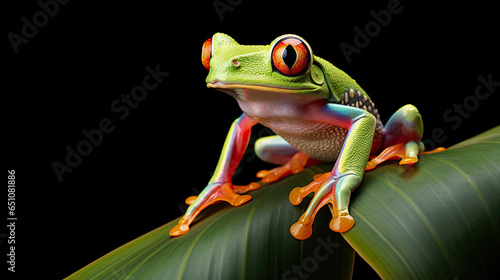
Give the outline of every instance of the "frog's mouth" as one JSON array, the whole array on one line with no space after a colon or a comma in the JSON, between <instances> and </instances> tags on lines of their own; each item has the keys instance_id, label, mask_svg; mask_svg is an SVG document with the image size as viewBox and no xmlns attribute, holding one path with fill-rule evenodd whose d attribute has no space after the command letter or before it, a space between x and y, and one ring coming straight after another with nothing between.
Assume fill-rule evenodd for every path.
<instances>
[{"instance_id":1,"label":"frog's mouth","mask_svg":"<svg viewBox=\"0 0 500 280\"><path fill-rule=\"evenodd\" d=\"M280 94L300 94L300 91L310 91L315 89L294 89L282 87L278 87L259 85L248 84L234 83L224 83L217 81L207 83L207 88L213 88L226 93L240 100L244 101L248 101L252 99L275 99L272 97L283 96Z\"/></svg>"},{"instance_id":2,"label":"frog's mouth","mask_svg":"<svg viewBox=\"0 0 500 280\"><path fill-rule=\"evenodd\" d=\"M215 81L215 82L206 83L208 88L222 89L232 89L230 90L239 89L247 89L257 91L273 92L286 93L296 93L298 89L293 89L280 87L276 87L259 85L246 84L236 83L223 83L219 81Z\"/></svg>"}]
</instances>

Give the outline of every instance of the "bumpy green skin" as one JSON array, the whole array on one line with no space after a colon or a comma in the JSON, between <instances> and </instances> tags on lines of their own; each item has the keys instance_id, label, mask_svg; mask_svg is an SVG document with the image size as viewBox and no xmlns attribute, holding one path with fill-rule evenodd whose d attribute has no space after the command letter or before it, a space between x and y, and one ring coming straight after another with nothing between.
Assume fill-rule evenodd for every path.
<instances>
[{"instance_id":1,"label":"bumpy green skin","mask_svg":"<svg viewBox=\"0 0 500 280\"><path fill-rule=\"evenodd\" d=\"M366 96L369 100L369 97L365 91L358 85L354 79L353 79L343 71L333 65L327 61L319 57L315 56L314 59L315 63L321 67L327 78L330 94L327 100L331 102L337 103L344 98L345 92L350 89L354 89L356 91L360 91L362 95Z\"/></svg>"},{"instance_id":2,"label":"bumpy green skin","mask_svg":"<svg viewBox=\"0 0 500 280\"><path fill-rule=\"evenodd\" d=\"M305 213L291 231L306 239L315 215L320 208L328 203L337 207L331 211L334 215L333 225L352 220L348 211L350 193L360 184L370 153L385 145L384 141L385 133L377 109L363 89L348 75L322 58L312 55L312 50L303 38L293 35L285 35L277 38L269 45L241 45L228 35L217 33L212 37L211 55L209 63L209 73L206 79L208 87L217 89L234 96L244 113L232 126L227 138L215 173L208 185L187 211L183 223L184 231L200 210L207 206L221 186L230 182L235 169L242 157L248 143L251 127L257 123L270 127L279 137L270 137L257 141L256 154L263 160L274 163L282 163L292 157L294 153L300 152L320 161L337 161L328 179L315 191L315 195ZM302 42L310 52L312 59L308 70L298 76L285 75L276 70L271 57L276 44L282 42L286 36L291 36ZM388 123L389 132L387 137L391 142L420 140L422 130L415 133L414 127L421 128L421 117L411 104L399 110ZM233 204L234 196L230 200L224 199Z\"/></svg>"}]
</instances>

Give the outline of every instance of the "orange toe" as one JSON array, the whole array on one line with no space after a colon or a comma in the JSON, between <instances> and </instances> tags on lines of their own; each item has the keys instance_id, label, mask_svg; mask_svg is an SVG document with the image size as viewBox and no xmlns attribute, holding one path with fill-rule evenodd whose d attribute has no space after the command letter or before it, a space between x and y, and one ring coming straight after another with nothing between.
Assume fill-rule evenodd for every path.
<instances>
[{"instance_id":1,"label":"orange toe","mask_svg":"<svg viewBox=\"0 0 500 280\"><path fill-rule=\"evenodd\" d=\"M188 232L190 223L194 220L194 216L196 215L189 215L181 218L177 224L169 230L169 235L172 236L179 236L184 234Z\"/></svg>"},{"instance_id":2,"label":"orange toe","mask_svg":"<svg viewBox=\"0 0 500 280\"><path fill-rule=\"evenodd\" d=\"M241 186L233 185L233 190L238 194L243 194L247 192L255 190L260 188L262 186L258 183L254 182L245 186Z\"/></svg>"},{"instance_id":3,"label":"orange toe","mask_svg":"<svg viewBox=\"0 0 500 280\"><path fill-rule=\"evenodd\" d=\"M312 223L310 222L306 222L302 221L303 217L300 218L298 222L294 223L290 228L290 232L292 236L299 240L304 240L308 238L312 235Z\"/></svg>"},{"instance_id":4,"label":"orange toe","mask_svg":"<svg viewBox=\"0 0 500 280\"><path fill-rule=\"evenodd\" d=\"M190 205L196 200L197 196L191 196L187 198L186 197L185 203L188 205Z\"/></svg>"},{"instance_id":5,"label":"orange toe","mask_svg":"<svg viewBox=\"0 0 500 280\"><path fill-rule=\"evenodd\" d=\"M398 163L401 165L412 165L417 162L418 162L418 158L409 157L405 157Z\"/></svg>"},{"instance_id":6,"label":"orange toe","mask_svg":"<svg viewBox=\"0 0 500 280\"><path fill-rule=\"evenodd\" d=\"M439 147L431 151L423 152L420 154L429 154L441 152L446 151L446 148L442 147Z\"/></svg>"},{"instance_id":7,"label":"orange toe","mask_svg":"<svg viewBox=\"0 0 500 280\"><path fill-rule=\"evenodd\" d=\"M355 222L351 215L340 215L342 216L337 216L332 219L330 223L330 227L332 231L339 232L345 232L349 230L353 227Z\"/></svg>"}]
</instances>

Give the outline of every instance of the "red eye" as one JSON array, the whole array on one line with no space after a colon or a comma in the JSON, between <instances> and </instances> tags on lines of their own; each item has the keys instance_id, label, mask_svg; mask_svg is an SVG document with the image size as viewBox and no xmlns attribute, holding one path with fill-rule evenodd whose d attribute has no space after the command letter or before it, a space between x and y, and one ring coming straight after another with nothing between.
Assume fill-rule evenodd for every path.
<instances>
[{"instance_id":1,"label":"red eye","mask_svg":"<svg viewBox=\"0 0 500 280\"><path fill-rule=\"evenodd\" d=\"M208 70L210 69L210 65L209 65L212 53L212 39L210 38L204 42L202 49L202 63L204 67Z\"/></svg>"},{"instance_id":2,"label":"red eye","mask_svg":"<svg viewBox=\"0 0 500 280\"><path fill-rule=\"evenodd\" d=\"M282 38L274 45L271 56L273 68L280 73L286 76L299 76L307 72L312 64L312 54L307 44L299 38L294 36L286 36Z\"/></svg>"}]
</instances>

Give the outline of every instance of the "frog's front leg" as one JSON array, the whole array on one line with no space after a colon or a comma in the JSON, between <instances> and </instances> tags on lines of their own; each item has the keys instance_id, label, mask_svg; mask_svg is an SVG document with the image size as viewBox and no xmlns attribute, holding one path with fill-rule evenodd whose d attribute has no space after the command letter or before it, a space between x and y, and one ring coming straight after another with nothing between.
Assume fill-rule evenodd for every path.
<instances>
[{"instance_id":1,"label":"frog's front leg","mask_svg":"<svg viewBox=\"0 0 500 280\"><path fill-rule=\"evenodd\" d=\"M290 231L293 236L298 239L307 239L312 233L312 223L319 209L328 204L332 212L333 218L329 225L333 231L342 232L349 230L354 224L354 220L349 214L348 207L351 193L361 182L371 149L376 123L375 116L361 109L338 104L327 103L308 116L315 122L324 122L348 129L348 133L338 158L331 172L315 177L315 181L305 187L292 190L289 196L290 202L295 205L301 203L302 199L310 193L315 192L314 196L305 212L296 223L291 226Z\"/></svg>"},{"instance_id":2,"label":"frog's front leg","mask_svg":"<svg viewBox=\"0 0 500 280\"><path fill-rule=\"evenodd\" d=\"M189 231L189 226L200 212L208 206L220 201L225 201L234 206L238 206L243 204L251 199L251 195L240 195L236 193L243 193L260 187L259 183L252 183L246 186L234 186L231 182L232 177L248 145L251 131L251 127L255 125L257 121L243 113L239 118L234 121L230 129L224 144L222 152L214 174L209 183L201 193L196 198L190 197L185 201L190 205L185 214L173 228L168 232L172 236L179 236Z\"/></svg>"}]
</instances>

